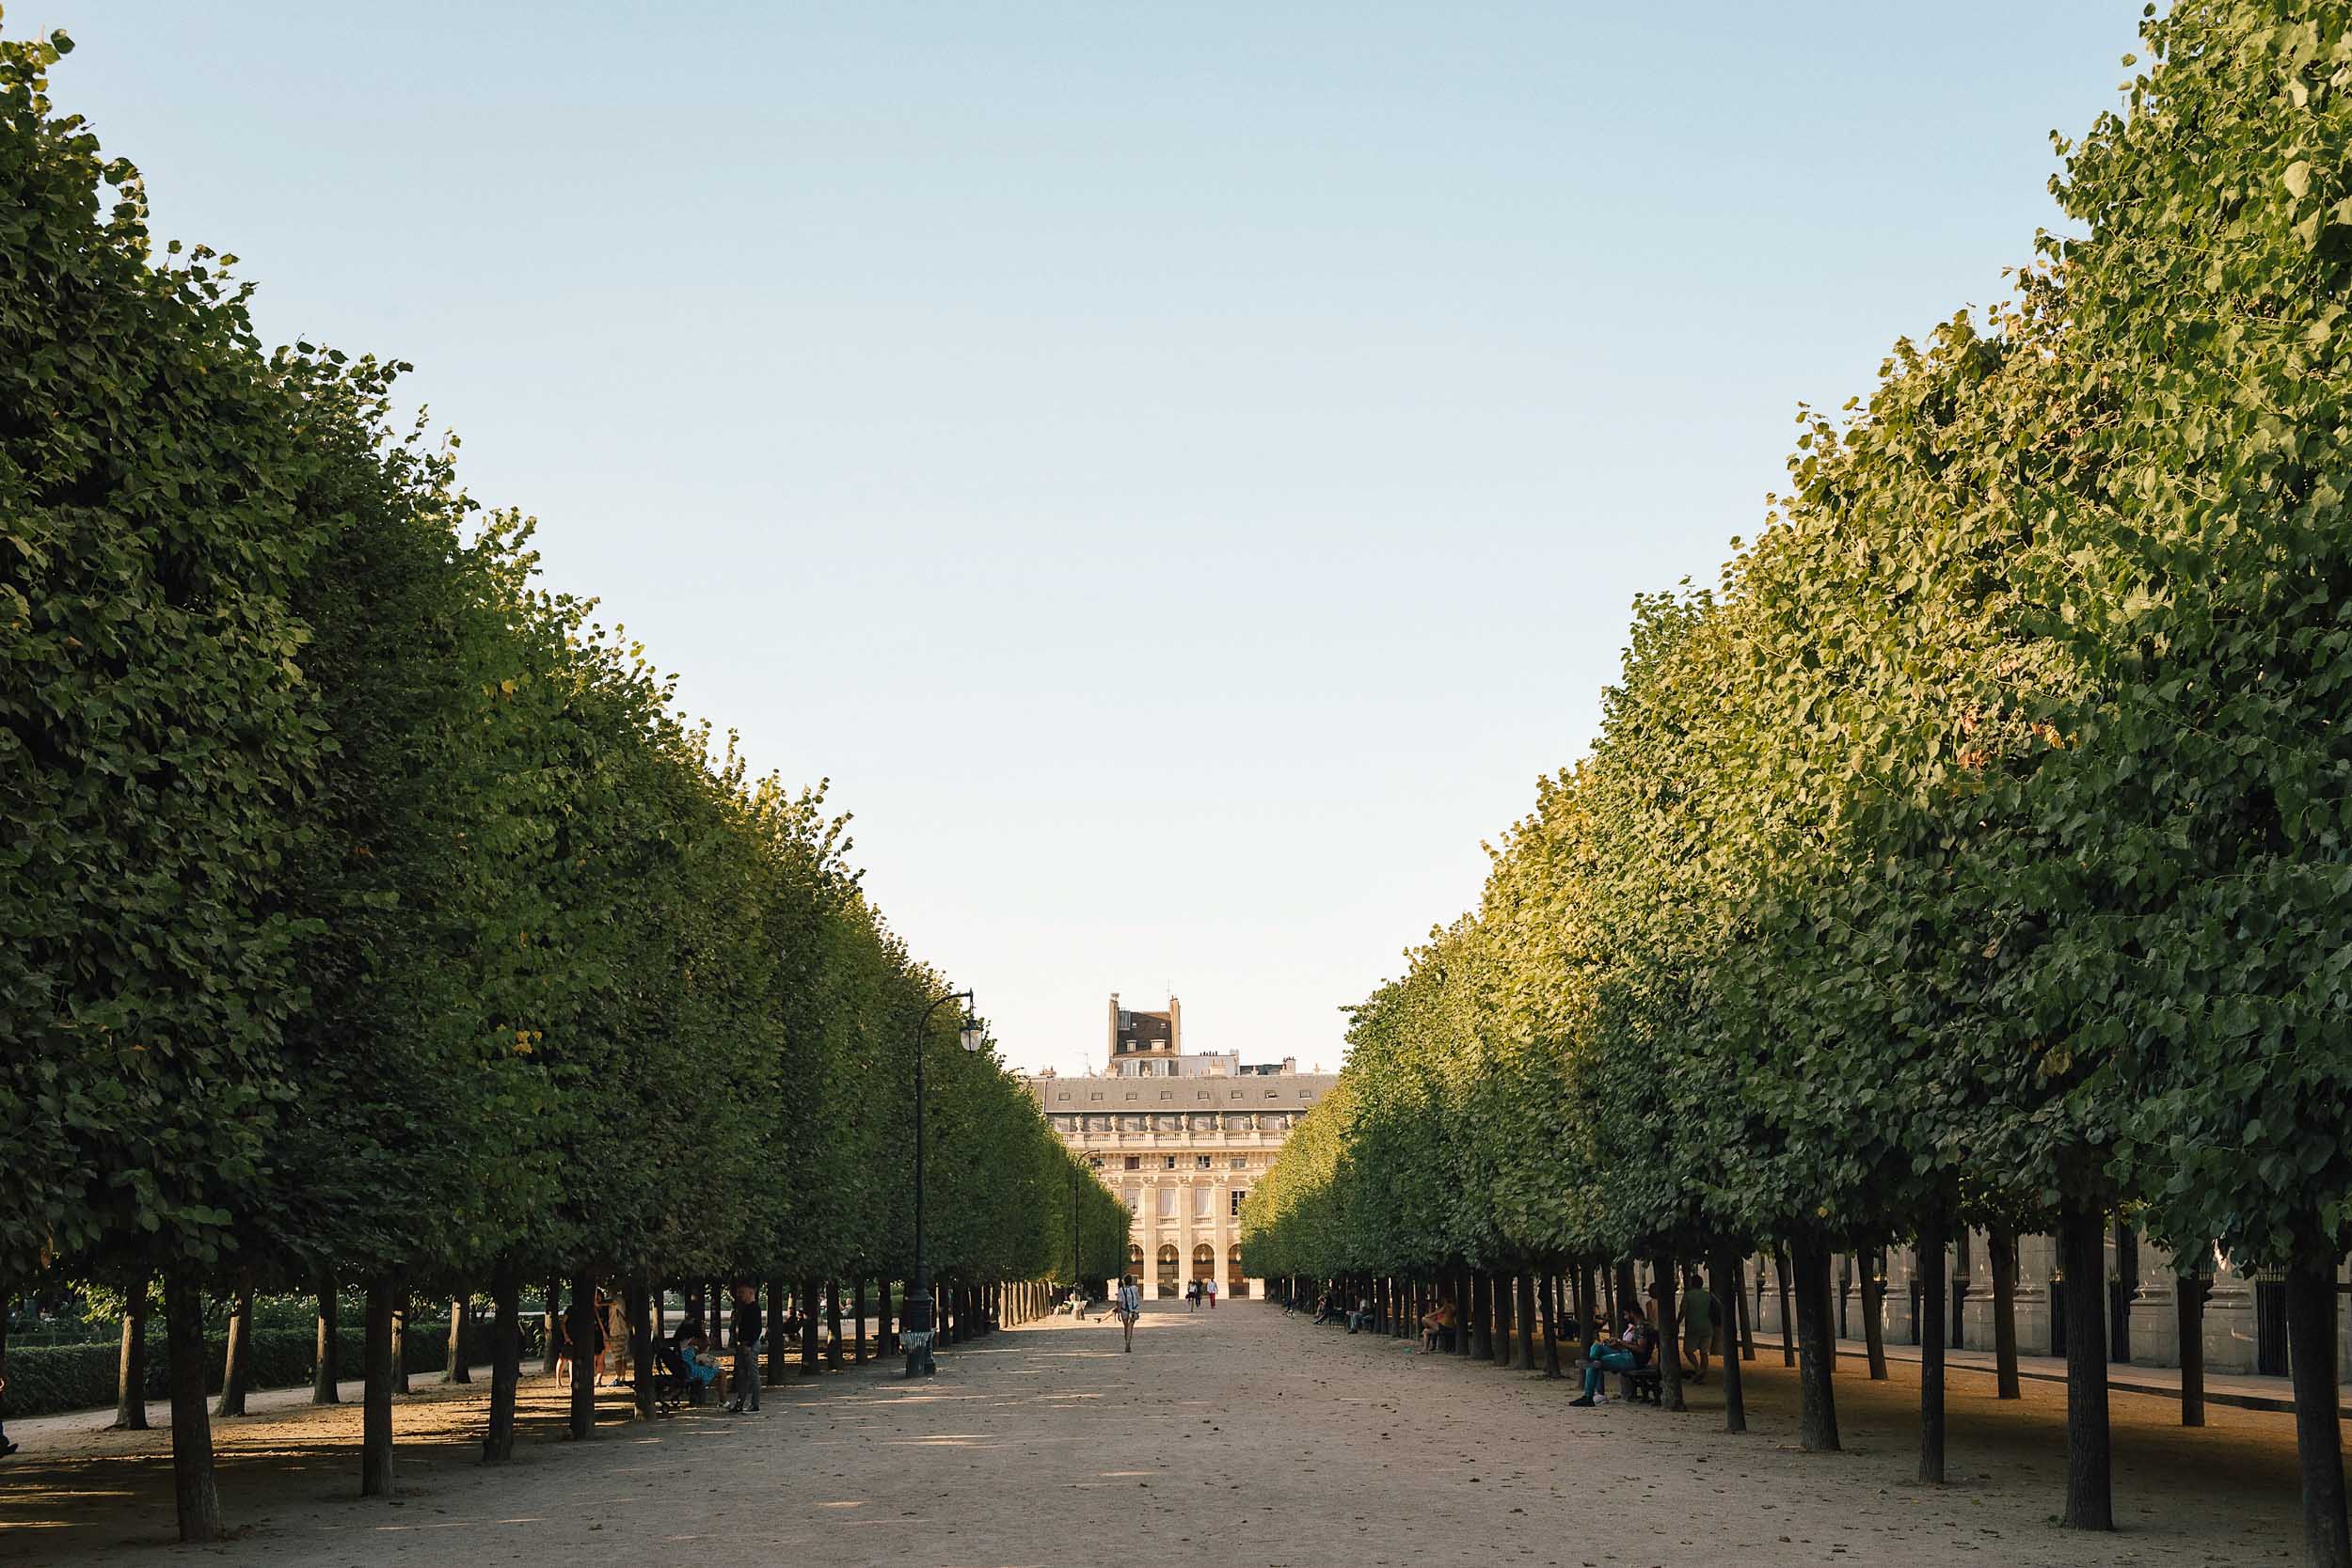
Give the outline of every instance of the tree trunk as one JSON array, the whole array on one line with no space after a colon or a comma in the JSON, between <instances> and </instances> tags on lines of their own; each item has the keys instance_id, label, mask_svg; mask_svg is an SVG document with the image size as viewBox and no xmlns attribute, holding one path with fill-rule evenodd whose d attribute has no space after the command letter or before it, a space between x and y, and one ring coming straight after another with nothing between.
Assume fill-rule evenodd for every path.
<instances>
[{"instance_id":1,"label":"tree trunk","mask_svg":"<svg viewBox=\"0 0 2352 1568\"><path fill-rule=\"evenodd\" d=\"M405 1360L405 1329L411 1307L410 1295L404 1288L397 1295L393 1325L392 1355L394 1387L399 1394L407 1395L412 1391Z\"/></svg>"},{"instance_id":2,"label":"tree trunk","mask_svg":"<svg viewBox=\"0 0 2352 1568\"><path fill-rule=\"evenodd\" d=\"M370 1279L365 1289L362 1413L361 1493L362 1497L389 1497L394 1494L392 1397L394 1379L394 1336L395 1292L389 1280Z\"/></svg>"},{"instance_id":3,"label":"tree trunk","mask_svg":"<svg viewBox=\"0 0 2352 1568\"><path fill-rule=\"evenodd\" d=\"M1555 1275L1546 1275L1540 1296L1542 1338L1544 1352L1544 1376L1549 1380L1563 1377L1556 1320L1559 1278Z\"/></svg>"},{"instance_id":4,"label":"tree trunk","mask_svg":"<svg viewBox=\"0 0 2352 1568\"><path fill-rule=\"evenodd\" d=\"M1467 1360L1474 1354L1474 1308L1476 1298L1475 1272L1465 1268L1456 1272L1451 1287L1456 1305L1456 1354Z\"/></svg>"},{"instance_id":5,"label":"tree trunk","mask_svg":"<svg viewBox=\"0 0 2352 1568\"><path fill-rule=\"evenodd\" d=\"M632 1276L625 1288L625 1312L630 1342L630 1357L634 1389L634 1411L638 1418L652 1420L659 1415L656 1395L657 1378L651 1305L651 1291L643 1276Z\"/></svg>"},{"instance_id":6,"label":"tree trunk","mask_svg":"<svg viewBox=\"0 0 2352 1568\"><path fill-rule=\"evenodd\" d=\"M167 1272L165 1286L173 1475L179 1541L210 1542L222 1535L222 1520L215 1476L211 1429L206 1405L207 1372L201 1283L193 1271L183 1266ZM248 1286L243 1294L249 1304Z\"/></svg>"},{"instance_id":7,"label":"tree trunk","mask_svg":"<svg viewBox=\"0 0 2352 1568\"><path fill-rule=\"evenodd\" d=\"M876 1354L879 1358L890 1358L898 1354L898 1330L893 1315L892 1281L885 1277L878 1280Z\"/></svg>"},{"instance_id":8,"label":"tree trunk","mask_svg":"<svg viewBox=\"0 0 2352 1568\"><path fill-rule=\"evenodd\" d=\"M1801 1445L1807 1452L1839 1449L1832 1375L1830 1338L1830 1256L1825 1244L1816 1238L1800 1238L1788 1248L1795 1272L1793 1295L1799 1350Z\"/></svg>"},{"instance_id":9,"label":"tree trunk","mask_svg":"<svg viewBox=\"0 0 2352 1568\"><path fill-rule=\"evenodd\" d=\"M2177 1340L2181 1383L2181 1424L2185 1427L2202 1427L2205 1423L2204 1403L2203 1309L2208 1282L2200 1271L2175 1275Z\"/></svg>"},{"instance_id":10,"label":"tree trunk","mask_svg":"<svg viewBox=\"0 0 2352 1568\"><path fill-rule=\"evenodd\" d=\"M767 1340L763 1384L768 1386L778 1386L786 1378L788 1369L788 1344L786 1330L786 1285L782 1279L771 1277L766 1283L767 1324Z\"/></svg>"},{"instance_id":11,"label":"tree trunk","mask_svg":"<svg viewBox=\"0 0 2352 1568\"><path fill-rule=\"evenodd\" d=\"M1758 1297L1752 1303L1745 1289L1744 1254L1735 1251L1730 1253L1729 1276L1742 1287L1735 1306L1738 1338L1737 1354L1740 1359L1752 1361L1756 1358L1755 1332L1755 1320L1760 1302L1760 1291L1762 1276L1762 1260L1759 1253Z\"/></svg>"},{"instance_id":12,"label":"tree trunk","mask_svg":"<svg viewBox=\"0 0 2352 1568\"><path fill-rule=\"evenodd\" d=\"M1789 1247L1783 1245L1777 1249L1775 1274L1777 1282L1784 1367L1798 1365L1792 1313L1792 1294L1790 1281L1791 1260Z\"/></svg>"},{"instance_id":13,"label":"tree trunk","mask_svg":"<svg viewBox=\"0 0 2352 1568\"><path fill-rule=\"evenodd\" d=\"M1494 1349L1491 1317L1491 1279L1484 1271L1472 1270L1470 1276L1471 1317L1468 1338L1472 1346L1471 1355L1480 1360L1492 1360Z\"/></svg>"},{"instance_id":14,"label":"tree trunk","mask_svg":"<svg viewBox=\"0 0 2352 1568\"><path fill-rule=\"evenodd\" d=\"M1518 1367L1523 1372L1535 1370L1536 1279L1532 1272L1522 1271L1518 1278L1516 1313L1518 1335ZM1551 1344L1549 1314L1547 1310L1543 1337L1549 1353Z\"/></svg>"},{"instance_id":15,"label":"tree trunk","mask_svg":"<svg viewBox=\"0 0 2352 1568\"><path fill-rule=\"evenodd\" d=\"M1671 1253L1661 1251L1654 1259L1661 1377L1661 1404L1666 1412L1681 1412L1687 1409L1683 1388L1675 1261Z\"/></svg>"},{"instance_id":16,"label":"tree trunk","mask_svg":"<svg viewBox=\"0 0 2352 1568\"><path fill-rule=\"evenodd\" d=\"M832 1369L837 1370L842 1367L841 1344L842 1337L840 1290L840 1282L836 1279L827 1283L827 1306L828 1340L826 1348L826 1363Z\"/></svg>"},{"instance_id":17,"label":"tree trunk","mask_svg":"<svg viewBox=\"0 0 2352 1568\"><path fill-rule=\"evenodd\" d=\"M1872 1381L1885 1381L1889 1377L1883 1334L1884 1273L1883 1248L1868 1248L1857 1254L1856 1260L1862 1271L1861 1291L1867 1374Z\"/></svg>"},{"instance_id":18,"label":"tree trunk","mask_svg":"<svg viewBox=\"0 0 2352 1568\"><path fill-rule=\"evenodd\" d=\"M543 1323L545 1337L543 1372L551 1375L557 1371L563 1339L560 1330L561 1308L561 1280L551 1275L543 1284Z\"/></svg>"},{"instance_id":19,"label":"tree trunk","mask_svg":"<svg viewBox=\"0 0 2352 1568\"><path fill-rule=\"evenodd\" d=\"M139 1431L148 1430L146 1387L148 1380L146 1331L151 1277L143 1271L135 1276L126 1296L120 1349L119 1354L118 1406L113 1430Z\"/></svg>"},{"instance_id":20,"label":"tree trunk","mask_svg":"<svg viewBox=\"0 0 2352 1568\"><path fill-rule=\"evenodd\" d=\"M2110 1440L2106 1336L2104 1228L2098 1209L2072 1201L2059 1209L2058 1238L2065 1306L2068 1407L2067 1485L2063 1525L2075 1529L2112 1529Z\"/></svg>"},{"instance_id":21,"label":"tree trunk","mask_svg":"<svg viewBox=\"0 0 2352 1568\"><path fill-rule=\"evenodd\" d=\"M340 1403L339 1382L340 1359L339 1290L332 1273L322 1273L317 1288L316 1338L311 1404L329 1405Z\"/></svg>"},{"instance_id":22,"label":"tree trunk","mask_svg":"<svg viewBox=\"0 0 2352 1568\"><path fill-rule=\"evenodd\" d=\"M512 1458L515 1433L520 1354L519 1271L510 1262L500 1262L492 1272L494 1312L491 1352L492 1375L488 1422L484 1443L485 1463L502 1463Z\"/></svg>"},{"instance_id":23,"label":"tree trunk","mask_svg":"<svg viewBox=\"0 0 2352 1568\"><path fill-rule=\"evenodd\" d=\"M1619 1329L1625 1313L1641 1311L1634 1264L1630 1259L1619 1259L1614 1266L1612 1278L1612 1321L1608 1326L1612 1336Z\"/></svg>"},{"instance_id":24,"label":"tree trunk","mask_svg":"<svg viewBox=\"0 0 2352 1568\"><path fill-rule=\"evenodd\" d=\"M1919 1480L1939 1486L1945 1480L1946 1418L1945 1398L1946 1349L1942 1334L1925 1334L1921 1345ZM1924 1218L1917 1237L1916 1274L1921 1286L1920 1307L1923 1320L1942 1323L1945 1309L1947 1222L1939 1213Z\"/></svg>"},{"instance_id":25,"label":"tree trunk","mask_svg":"<svg viewBox=\"0 0 2352 1568\"><path fill-rule=\"evenodd\" d=\"M471 1380L467 1332L470 1319L469 1299L462 1294L452 1297L446 1362L439 1380L443 1383L470 1385Z\"/></svg>"},{"instance_id":26,"label":"tree trunk","mask_svg":"<svg viewBox=\"0 0 2352 1568\"><path fill-rule=\"evenodd\" d=\"M567 1435L571 1440L585 1440L593 1437L595 1421L595 1351L598 1331L594 1275L582 1272L574 1277L567 1323L572 1349Z\"/></svg>"},{"instance_id":27,"label":"tree trunk","mask_svg":"<svg viewBox=\"0 0 2352 1568\"><path fill-rule=\"evenodd\" d=\"M1595 1316L1597 1309L1595 1272L1589 1259L1580 1259L1575 1266L1575 1315L1574 1337L1580 1363L1584 1348L1595 1335Z\"/></svg>"},{"instance_id":28,"label":"tree trunk","mask_svg":"<svg viewBox=\"0 0 2352 1568\"><path fill-rule=\"evenodd\" d=\"M1746 1431L1741 1367L1742 1352L1737 1325L1745 1321L1745 1291L1740 1252L1729 1245L1718 1246L1711 1267L1719 1311L1740 1314L1725 1325L1723 1374L1726 1432L1739 1433Z\"/></svg>"},{"instance_id":29,"label":"tree trunk","mask_svg":"<svg viewBox=\"0 0 2352 1568\"><path fill-rule=\"evenodd\" d=\"M867 1340L866 1326L866 1282L862 1277L854 1282L852 1289L852 1307L854 1346L853 1364L863 1365L868 1360Z\"/></svg>"},{"instance_id":30,"label":"tree trunk","mask_svg":"<svg viewBox=\"0 0 2352 1568\"><path fill-rule=\"evenodd\" d=\"M802 1307L801 1370L803 1375L813 1375L818 1370L818 1293L816 1280L806 1279L802 1282L800 1292Z\"/></svg>"},{"instance_id":31,"label":"tree trunk","mask_svg":"<svg viewBox=\"0 0 2352 1568\"><path fill-rule=\"evenodd\" d=\"M250 1269L240 1271L234 1307L227 1327L222 1386L215 1414L222 1418L245 1416L247 1386L250 1381L253 1290Z\"/></svg>"},{"instance_id":32,"label":"tree trunk","mask_svg":"<svg viewBox=\"0 0 2352 1568\"><path fill-rule=\"evenodd\" d=\"M1507 1274L1491 1276L1489 1280L1489 1306L1493 1320L1493 1364L1500 1368L1509 1369L1513 1361L1513 1319L1512 1307L1513 1276Z\"/></svg>"},{"instance_id":33,"label":"tree trunk","mask_svg":"<svg viewBox=\"0 0 2352 1568\"><path fill-rule=\"evenodd\" d=\"M2286 1274L2285 1286L2289 1357L2302 1483L2306 1568L2348 1568L2352 1563L2352 1536L2347 1535L2347 1517L2338 1408L2337 1305L2332 1254L2308 1246L2297 1254Z\"/></svg>"},{"instance_id":34,"label":"tree trunk","mask_svg":"<svg viewBox=\"0 0 2352 1568\"><path fill-rule=\"evenodd\" d=\"M1996 1400L2021 1400L2015 1309L2016 1260L2016 1237L2013 1229L1997 1226L1990 1232L1989 1248L1994 1295L1994 1329L1996 1367Z\"/></svg>"}]
</instances>

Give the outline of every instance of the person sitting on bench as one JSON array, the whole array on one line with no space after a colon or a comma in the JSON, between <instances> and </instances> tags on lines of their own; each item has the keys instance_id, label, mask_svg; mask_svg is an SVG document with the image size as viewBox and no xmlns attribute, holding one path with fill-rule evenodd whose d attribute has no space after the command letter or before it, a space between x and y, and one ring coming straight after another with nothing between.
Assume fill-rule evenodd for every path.
<instances>
[{"instance_id":1,"label":"person sitting on bench","mask_svg":"<svg viewBox=\"0 0 2352 1568\"><path fill-rule=\"evenodd\" d=\"M1654 1332L1642 1313L1629 1308L1624 1315L1624 1330L1615 1342L1606 1342L1597 1337L1587 1350L1582 1394L1569 1403L1575 1406L1591 1406L1610 1402L1602 1387L1608 1372L1631 1372L1647 1365L1655 1346Z\"/></svg>"},{"instance_id":2,"label":"person sitting on bench","mask_svg":"<svg viewBox=\"0 0 2352 1568\"><path fill-rule=\"evenodd\" d=\"M1436 1307L1422 1316L1421 1322L1423 1332L1422 1350L1417 1354L1431 1354L1439 1349L1441 1340L1454 1332L1456 1324L1455 1307L1452 1297L1440 1297Z\"/></svg>"},{"instance_id":3,"label":"person sitting on bench","mask_svg":"<svg viewBox=\"0 0 2352 1568\"><path fill-rule=\"evenodd\" d=\"M1312 1324L1319 1325L1330 1322L1338 1321L1343 1315L1331 1292L1326 1291L1318 1299Z\"/></svg>"}]
</instances>

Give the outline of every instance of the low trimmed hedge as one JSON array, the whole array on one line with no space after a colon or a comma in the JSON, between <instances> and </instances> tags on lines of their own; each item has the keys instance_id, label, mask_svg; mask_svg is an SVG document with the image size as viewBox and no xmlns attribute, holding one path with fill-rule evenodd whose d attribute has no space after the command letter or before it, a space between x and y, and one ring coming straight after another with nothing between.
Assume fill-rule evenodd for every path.
<instances>
[{"instance_id":1,"label":"low trimmed hedge","mask_svg":"<svg viewBox=\"0 0 2352 1568\"><path fill-rule=\"evenodd\" d=\"M112 1342L10 1348L7 1360L8 1386L5 1403L6 1417L27 1418L114 1405L118 1392L119 1338ZM311 1382L316 1361L316 1330L258 1328L252 1336L251 1390L305 1386ZM446 1364L448 1323L444 1321L412 1323L405 1331L403 1352L405 1370L412 1375L440 1372ZM147 1338L147 1396L158 1401L167 1396L166 1345L159 1326ZM364 1339L360 1329L345 1327L338 1334L337 1378L358 1378L363 1370ZM217 1394L224 1370L225 1336L207 1335L207 1392ZM488 1324L469 1323L467 1348L475 1366L488 1361Z\"/></svg>"}]
</instances>

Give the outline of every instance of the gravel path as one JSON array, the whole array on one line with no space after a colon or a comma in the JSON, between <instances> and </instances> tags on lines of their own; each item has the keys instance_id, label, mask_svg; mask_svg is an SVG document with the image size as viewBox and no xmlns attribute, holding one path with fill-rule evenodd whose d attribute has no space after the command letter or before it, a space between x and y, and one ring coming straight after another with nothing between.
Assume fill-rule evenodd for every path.
<instances>
[{"instance_id":1,"label":"gravel path","mask_svg":"<svg viewBox=\"0 0 2352 1568\"><path fill-rule=\"evenodd\" d=\"M941 1353L937 1380L908 1386L887 1365L850 1370L771 1391L758 1418L695 1411L650 1426L632 1423L615 1396L591 1446L559 1441L557 1390L533 1380L516 1463L498 1471L475 1464L482 1391L424 1386L399 1408L404 1499L392 1506L356 1498L358 1409L286 1405L220 1427L225 1506L244 1537L206 1553L238 1562L476 1568L491 1563L768 1565L806 1561L986 1567L1120 1561L1369 1568L1389 1564L1949 1564L2237 1563L2286 1558L2298 1541L2291 1424L2286 1417L2225 1410L2201 1433L2168 1426L2160 1401L2117 1401L2120 1534L2095 1539L2056 1529L2063 1402L2049 1394L1996 1408L1987 1380L1954 1377L1950 1486L1929 1490L1913 1481L1912 1382L1868 1385L1852 1360L1838 1374L1847 1453L1806 1456L1793 1448L1793 1383L1772 1349L1751 1367L1755 1432L1726 1436L1711 1383L1688 1414L1566 1407L1574 1386L1447 1357L1418 1358L1405 1342L1311 1326L1256 1302L1189 1312L1177 1302L1151 1304L1129 1355L1114 1324L1054 1319ZM171 1530L166 1435L53 1433L0 1470L0 1560L151 1560Z\"/></svg>"}]
</instances>

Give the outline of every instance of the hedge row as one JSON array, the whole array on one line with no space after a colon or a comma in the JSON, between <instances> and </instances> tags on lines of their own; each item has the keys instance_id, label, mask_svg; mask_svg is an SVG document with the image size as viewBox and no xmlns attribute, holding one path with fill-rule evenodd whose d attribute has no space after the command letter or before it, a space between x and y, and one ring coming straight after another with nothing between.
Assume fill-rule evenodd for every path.
<instances>
[{"instance_id":1,"label":"hedge row","mask_svg":"<svg viewBox=\"0 0 2352 1568\"><path fill-rule=\"evenodd\" d=\"M5 1414L11 1418L28 1418L111 1406L117 1400L119 1339L112 1342L10 1349L7 1361L8 1383ZM315 1329L261 1329L253 1333L253 1374L249 1386L256 1389L306 1386L315 1370ZM410 1374L440 1372L446 1365L448 1326L446 1321L414 1323L405 1335L403 1356ZM363 1347L362 1331L355 1327L338 1333L337 1378L361 1376ZM162 1333L154 1332L148 1340L146 1392L151 1400L165 1399L167 1359ZM208 1390L219 1392L226 1341L216 1335L208 1340ZM476 1323L468 1330L469 1360L478 1366L488 1361L487 1325Z\"/></svg>"}]
</instances>

